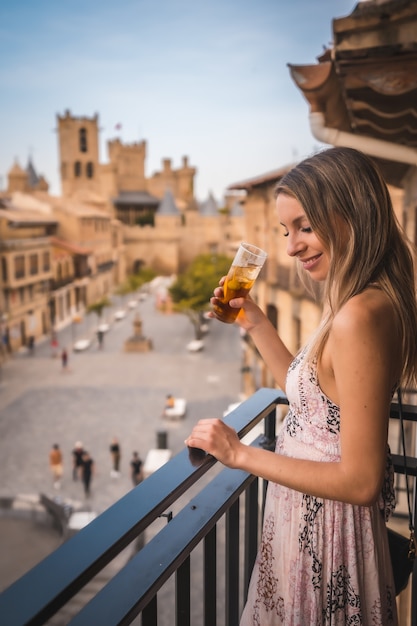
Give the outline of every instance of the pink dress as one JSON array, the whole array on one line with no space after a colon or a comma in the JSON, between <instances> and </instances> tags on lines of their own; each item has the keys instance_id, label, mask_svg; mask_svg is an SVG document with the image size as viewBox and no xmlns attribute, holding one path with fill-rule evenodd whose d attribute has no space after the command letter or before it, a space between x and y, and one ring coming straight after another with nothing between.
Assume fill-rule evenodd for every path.
<instances>
[{"instance_id":1,"label":"pink dress","mask_svg":"<svg viewBox=\"0 0 417 626\"><path fill-rule=\"evenodd\" d=\"M386 477L379 501L371 507L354 505L313 497L273 483L269 484L264 515L263 535L250 583L247 602L239 626L397 626L396 601L385 524L394 507L393 472L390 455L388 450ZM290 407L277 441L276 452L282 455L319 461L337 461L340 457L340 409L324 395L319 386L315 366L307 363L305 348L290 365L287 378L287 395Z\"/></svg>"}]
</instances>

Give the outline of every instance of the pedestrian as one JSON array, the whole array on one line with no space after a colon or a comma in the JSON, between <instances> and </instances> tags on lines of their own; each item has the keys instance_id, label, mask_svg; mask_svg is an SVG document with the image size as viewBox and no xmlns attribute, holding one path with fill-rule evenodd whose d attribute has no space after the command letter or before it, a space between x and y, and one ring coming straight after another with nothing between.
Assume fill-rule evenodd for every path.
<instances>
[{"instance_id":1,"label":"pedestrian","mask_svg":"<svg viewBox=\"0 0 417 626\"><path fill-rule=\"evenodd\" d=\"M59 344L57 335L56 331L52 331L51 340L51 354L52 358L56 358L58 355L58 350Z\"/></svg>"},{"instance_id":2,"label":"pedestrian","mask_svg":"<svg viewBox=\"0 0 417 626\"><path fill-rule=\"evenodd\" d=\"M81 468L83 455L84 451L82 442L77 440L72 451L73 463L73 480L76 481L80 477L81 473Z\"/></svg>"},{"instance_id":3,"label":"pedestrian","mask_svg":"<svg viewBox=\"0 0 417 626\"><path fill-rule=\"evenodd\" d=\"M113 437L110 446L110 451L112 460L112 464L111 477L116 478L120 476L120 468L121 450L119 442L117 437Z\"/></svg>"},{"instance_id":4,"label":"pedestrian","mask_svg":"<svg viewBox=\"0 0 417 626\"><path fill-rule=\"evenodd\" d=\"M84 450L82 457L81 472L81 476L84 488L85 497L89 497L91 492L90 491L91 481L94 474L95 467L94 462L90 455L88 451Z\"/></svg>"},{"instance_id":5,"label":"pedestrian","mask_svg":"<svg viewBox=\"0 0 417 626\"><path fill-rule=\"evenodd\" d=\"M99 329L98 331L97 329L97 335L98 345L99 349L102 349L103 345L104 334L103 330Z\"/></svg>"},{"instance_id":6,"label":"pedestrian","mask_svg":"<svg viewBox=\"0 0 417 626\"><path fill-rule=\"evenodd\" d=\"M68 354L66 348L64 347L61 353L62 370L65 371L67 371L68 359Z\"/></svg>"},{"instance_id":7,"label":"pedestrian","mask_svg":"<svg viewBox=\"0 0 417 626\"><path fill-rule=\"evenodd\" d=\"M132 457L131 464L130 462L131 468L131 476L134 487L135 486L142 482L143 478L143 463L139 456L138 452L134 450Z\"/></svg>"},{"instance_id":8,"label":"pedestrian","mask_svg":"<svg viewBox=\"0 0 417 626\"><path fill-rule=\"evenodd\" d=\"M53 445L49 453L49 464L53 479L53 484L56 489L59 489L61 485L61 481L63 473L63 459L62 452L58 444L53 444Z\"/></svg>"},{"instance_id":9,"label":"pedestrian","mask_svg":"<svg viewBox=\"0 0 417 626\"><path fill-rule=\"evenodd\" d=\"M275 453L240 443L235 431L218 419L200 420L185 443L208 452L228 467L241 469L270 481L265 506L262 538L240 625L333 624L378 624L390 626L398 625L394 584L385 524L395 505L392 464L387 439L390 404L397 386L416 387L417 337L417 314L413 255L394 214L388 190L372 159L351 148L331 148L302 161L281 179L276 189L276 207L283 234L287 239L287 254L295 259L304 280L321 284L323 315L318 329L294 358L266 316L250 297L231 300L231 307L242 308L236 322L247 331L275 378L278 387L286 390L290 408L277 437ZM223 296L223 278L212 299L212 304Z\"/></svg>"}]
</instances>

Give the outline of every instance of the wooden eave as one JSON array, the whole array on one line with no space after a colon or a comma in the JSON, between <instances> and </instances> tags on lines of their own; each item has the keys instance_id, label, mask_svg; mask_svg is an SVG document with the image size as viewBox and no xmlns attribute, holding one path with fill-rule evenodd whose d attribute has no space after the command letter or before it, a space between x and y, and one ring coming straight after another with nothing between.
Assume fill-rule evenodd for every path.
<instances>
[{"instance_id":1,"label":"wooden eave","mask_svg":"<svg viewBox=\"0 0 417 626\"><path fill-rule=\"evenodd\" d=\"M320 58L318 64L305 66L290 65L291 76L309 104L311 112L323 112L327 127L417 149L417 0L390 0L386 2L372 1L360 2L349 16L333 20L334 47ZM388 182L399 186L410 165L389 161L389 157L378 161Z\"/></svg>"}]
</instances>

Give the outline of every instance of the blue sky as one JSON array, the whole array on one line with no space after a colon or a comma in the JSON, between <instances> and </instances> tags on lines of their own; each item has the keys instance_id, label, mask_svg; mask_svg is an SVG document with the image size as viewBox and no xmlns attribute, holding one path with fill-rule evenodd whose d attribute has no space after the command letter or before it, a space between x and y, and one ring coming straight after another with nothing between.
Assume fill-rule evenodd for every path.
<instances>
[{"instance_id":1,"label":"blue sky","mask_svg":"<svg viewBox=\"0 0 417 626\"><path fill-rule=\"evenodd\" d=\"M198 199L204 200L210 191L220 200L228 184L284 166L311 153L319 146L308 128L308 105L290 78L287 63L313 63L332 38L332 19L349 15L358 2L351 0L172 0L76 0L68 1L35 0L5 0L0 9L0 188L5 189L7 173L16 159L25 168L30 154L37 170L45 176L55 194L60 193L56 116L69 109L73 115L90 117L98 112L100 125L100 162L108 162L107 141L118 136L127 143L145 139L147 143L146 175L160 170L162 158L171 158L173 167L180 167L183 154L197 170L195 189ZM116 124L122 124L121 132L115 129Z\"/></svg>"}]
</instances>

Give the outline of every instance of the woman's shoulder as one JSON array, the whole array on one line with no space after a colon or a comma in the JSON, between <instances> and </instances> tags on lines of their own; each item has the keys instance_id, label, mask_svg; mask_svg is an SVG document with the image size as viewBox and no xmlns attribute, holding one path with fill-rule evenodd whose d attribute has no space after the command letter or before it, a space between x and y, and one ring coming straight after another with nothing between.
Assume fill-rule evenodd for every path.
<instances>
[{"instance_id":1,"label":"woman's shoulder","mask_svg":"<svg viewBox=\"0 0 417 626\"><path fill-rule=\"evenodd\" d=\"M332 330L337 333L341 331L358 332L362 330L366 332L379 332L383 333L388 332L392 333L397 327L398 319L394 304L387 294L380 289L372 287L370 287L349 299L341 308L335 316L332 325Z\"/></svg>"}]
</instances>

